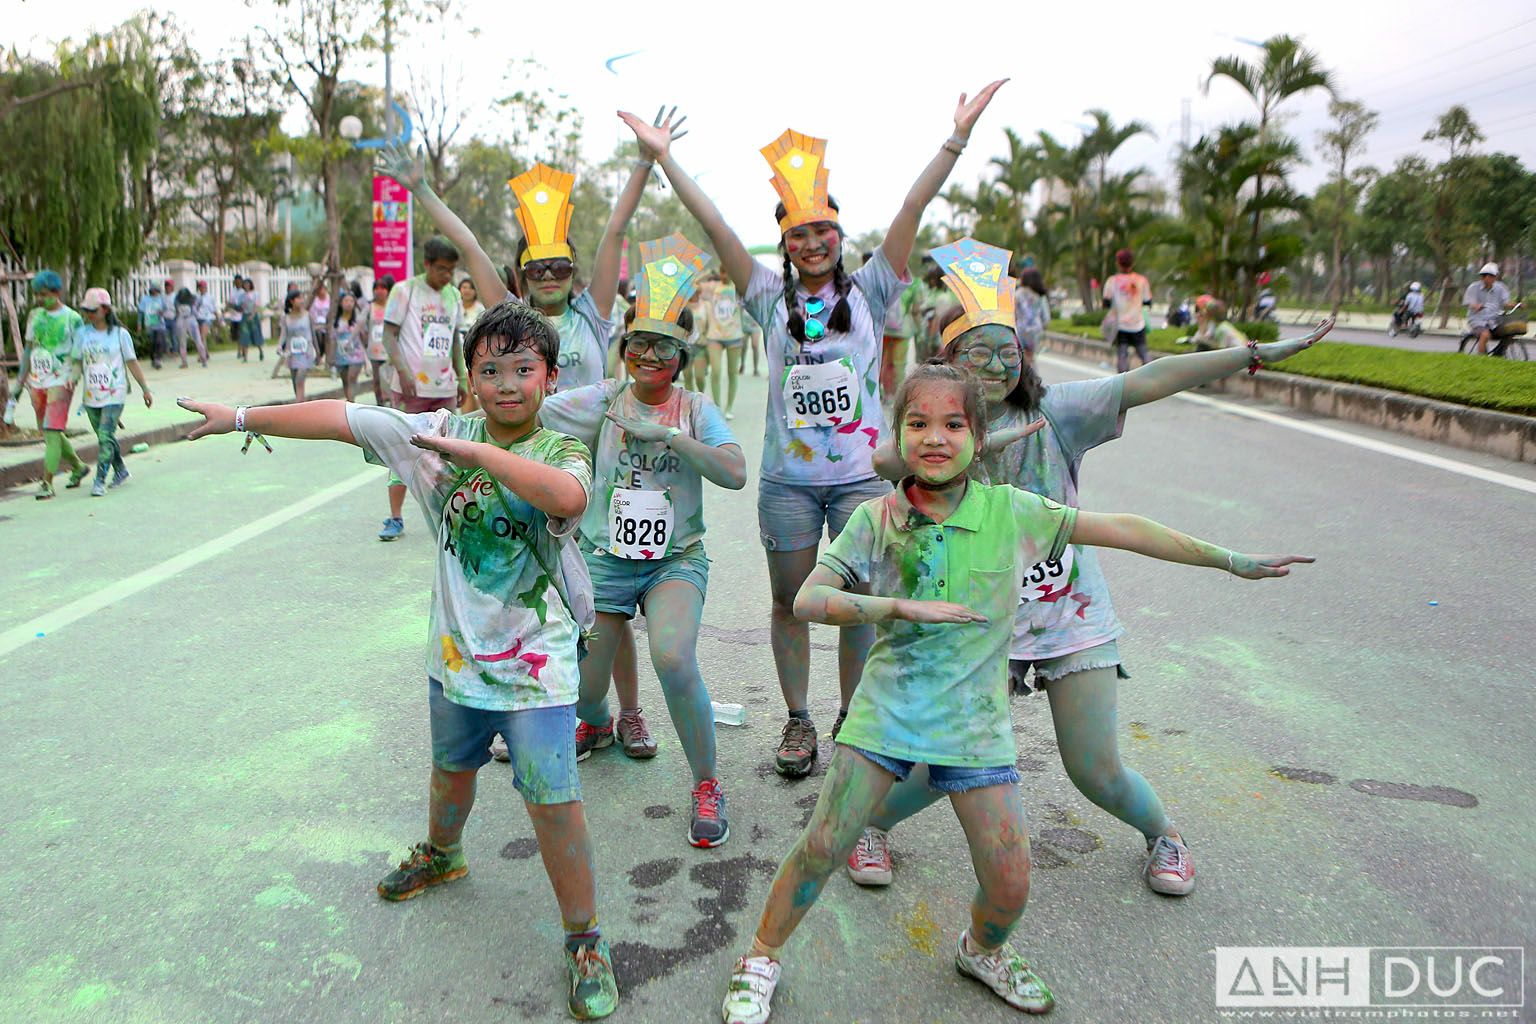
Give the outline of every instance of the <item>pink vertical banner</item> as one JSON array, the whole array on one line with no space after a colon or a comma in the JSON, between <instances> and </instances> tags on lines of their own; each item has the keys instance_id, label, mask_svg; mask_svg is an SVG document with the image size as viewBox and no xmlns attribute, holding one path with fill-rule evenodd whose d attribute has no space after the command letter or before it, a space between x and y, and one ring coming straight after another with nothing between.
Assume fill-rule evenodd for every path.
<instances>
[{"instance_id":1,"label":"pink vertical banner","mask_svg":"<svg viewBox=\"0 0 1536 1024\"><path fill-rule=\"evenodd\" d=\"M413 265L411 228L412 212L412 197L407 189L389 176L375 174L373 180L373 265L375 280L387 274L397 282L403 281L412 275Z\"/></svg>"}]
</instances>

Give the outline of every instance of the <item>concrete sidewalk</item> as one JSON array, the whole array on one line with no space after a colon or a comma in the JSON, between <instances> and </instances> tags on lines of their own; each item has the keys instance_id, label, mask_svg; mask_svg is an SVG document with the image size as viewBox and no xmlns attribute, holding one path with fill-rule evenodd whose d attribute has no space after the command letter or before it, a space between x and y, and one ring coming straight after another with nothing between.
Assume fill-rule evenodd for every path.
<instances>
[{"instance_id":1,"label":"concrete sidewalk","mask_svg":"<svg viewBox=\"0 0 1536 1024\"><path fill-rule=\"evenodd\" d=\"M167 363L161 370L152 369L147 359L140 361L154 399L153 408L145 408L136 383L127 401L118 438L126 454L137 443L162 444L182 440L200 418L178 407L176 399L183 396L235 405L281 405L293 401L292 383L286 373L272 380L273 358L241 364L232 346L211 351L209 366L201 367L194 362L185 370ZM44 445L39 439L20 443L0 442L0 488L14 487L40 480L43 469ZM70 414L68 434L77 452L88 462L94 461L97 444L76 394L76 407ZM306 398L342 398L340 380L313 372L307 380ZM17 409L17 425L24 428L36 428L28 395L24 393ZM356 396L361 400L372 395L371 380L360 380Z\"/></svg>"}]
</instances>

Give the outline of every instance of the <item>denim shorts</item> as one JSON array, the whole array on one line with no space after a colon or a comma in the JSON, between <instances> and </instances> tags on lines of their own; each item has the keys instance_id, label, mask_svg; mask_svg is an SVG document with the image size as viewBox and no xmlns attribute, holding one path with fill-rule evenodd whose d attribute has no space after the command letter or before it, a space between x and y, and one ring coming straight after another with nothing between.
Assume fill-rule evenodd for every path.
<instances>
[{"instance_id":1,"label":"denim shorts","mask_svg":"<svg viewBox=\"0 0 1536 1024\"><path fill-rule=\"evenodd\" d=\"M647 594L658 585L673 580L683 580L696 587L702 599L707 593L709 562L702 543L695 543L683 551L656 560L626 559L583 546L583 554L591 577L596 611L621 615L631 620L638 609L643 612Z\"/></svg>"},{"instance_id":2,"label":"denim shorts","mask_svg":"<svg viewBox=\"0 0 1536 1024\"><path fill-rule=\"evenodd\" d=\"M1038 690L1045 690L1052 683L1072 673L1103 668L1115 668L1120 679L1129 679L1130 675L1122 665L1116 641L1111 640L1082 650L1057 657L1034 660L1009 660L1009 671L1011 690L1014 694L1025 694ZM1028 677L1032 668L1034 673L1034 685L1030 684Z\"/></svg>"},{"instance_id":3,"label":"denim shorts","mask_svg":"<svg viewBox=\"0 0 1536 1024\"><path fill-rule=\"evenodd\" d=\"M956 793L998 785L1016 785L1022 780L1013 764L995 767L969 767L929 765L929 788L937 792ZM838 744L857 753L895 776L898 781L905 781L918 762L894 758L847 744Z\"/></svg>"},{"instance_id":4,"label":"denim shorts","mask_svg":"<svg viewBox=\"0 0 1536 1024\"><path fill-rule=\"evenodd\" d=\"M782 483L764 478L759 480L758 509L761 542L765 549L772 551L794 551L817 547L820 542L824 525L831 540L841 533L854 511L864 502L890 493L892 484L875 476L867 480L824 486Z\"/></svg>"},{"instance_id":5,"label":"denim shorts","mask_svg":"<svg viewBox=\"0 0 1536 1024\"><path fill-rule=\"evenodd\" d=\"M446 697L439 681L429 678L429 704L433 765L441 770L456 772L477 770L490 760L489 746L497 732L507 741L514 773L514 785L528 803L540 805L565 803L582 800L574 740L576 717L574 704L517 711L484 710L457 704Z\"/></svg>"}]
</instances>

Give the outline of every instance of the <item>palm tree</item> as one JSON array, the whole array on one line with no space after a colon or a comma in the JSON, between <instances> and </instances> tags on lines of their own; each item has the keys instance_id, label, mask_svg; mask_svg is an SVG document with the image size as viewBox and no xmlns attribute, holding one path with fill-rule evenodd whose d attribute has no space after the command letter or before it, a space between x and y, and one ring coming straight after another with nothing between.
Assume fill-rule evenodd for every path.
<instances>
[{"instance_id":1,"label":"palm tree","mask_svg":"<svg viewBox=\"0 0 1536 1024\"><path fill-rule=\"evenodd\" d=\"M1278 109L1286 100L1319 87L1336 99L1337 91L1332 73L1323 67L1316 53L1302 45L1300 39L1282 34L1270 38L1261 45L1262 58L1255 64L1234 55L1215 59L1203 88L1208 92L1212 81L1221 77L1231 79L1248 94L1258 108L1259 116L1257 139L1264 144L1270 141ZM1266 174L1261 171L1255 178L1254 187L1260 202L1254 207L1250 238L1251 244L1257 248L1262 225L1262 203ZM1250 306L1253 295L1252 280L1245 283L1244 308Z\"/></svg>"},{"instance_id":2,"label":"palm tree","mask_svg":"<svg viewBox=\"0 0 1536 1024\"><path fill-rule=\"evenodd\" d=\"M1064 217L1072 252L1074 273L1080 296L1086 308L1092 308L1094 303L1089 285L1091 274L1090 218L1089 211L1092 201L1091 171L1094 153L1081 144L1073 146L1061 142L1048 132L1038 131L1042 176L1051 184L1047 194L1047 204L1053 206L1055 215Z\"/></svg>"}]
</instances>

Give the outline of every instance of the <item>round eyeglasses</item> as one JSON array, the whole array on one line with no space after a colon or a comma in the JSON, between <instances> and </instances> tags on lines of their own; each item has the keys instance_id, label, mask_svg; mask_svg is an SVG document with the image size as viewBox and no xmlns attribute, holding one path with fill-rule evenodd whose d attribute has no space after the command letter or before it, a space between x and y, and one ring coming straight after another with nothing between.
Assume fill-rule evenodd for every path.
<instances>
[{"instance_id":1,"label":"round eyeglasses","mask_svg":"<svg viewBox=\"0 0 1536 1024\"><path fill-rule=\"evenodd\" d=\"M1015 344L1006 344L997 348L977 343L959 352L961 361L970 368L979 370L989 366L995 357L1005 367L1011 368L1020 366L1022 362L1022 350Z\"/></svg>"},{"instance_id":2,"label":"round eyeglasses","mask_svg":"<svg viewBox=\"0 0 1536 1024\"><path fill-rule=\"evenodd\" d=\"M639 356L649 352L656 358L664 362L676 357L681 350L680 344L671 338L637 335L626 343L625 351L627 355Z\"/></svg>"}]
</instances>

